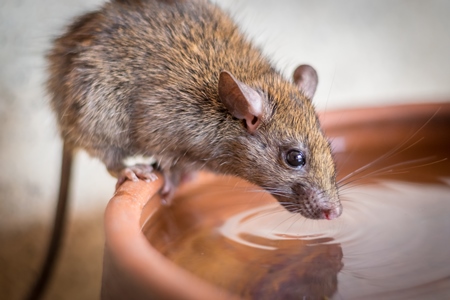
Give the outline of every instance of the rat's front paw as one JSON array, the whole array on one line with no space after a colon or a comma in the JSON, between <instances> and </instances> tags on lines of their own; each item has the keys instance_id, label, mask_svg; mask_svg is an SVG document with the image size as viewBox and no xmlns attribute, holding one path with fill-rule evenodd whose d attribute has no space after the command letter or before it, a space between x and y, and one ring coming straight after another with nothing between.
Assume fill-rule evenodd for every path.
<instances>
[{"instance_id":1,"label":"rat's front paw","mask_svg":"<svg viewBox=\"0 0 450 300\"><path fill-rule=\"evenodd\" d=\"M136 164L136 165L128 167L125 168L121 170L119 174L118 179L116 186L116 189L124 182L128 179L129 180L134 181L143 180L147 182L152 182L158 179L158 176L153 172L154 170L152 166L151 165L141 164Z\"/></svg>"}]
</instances>

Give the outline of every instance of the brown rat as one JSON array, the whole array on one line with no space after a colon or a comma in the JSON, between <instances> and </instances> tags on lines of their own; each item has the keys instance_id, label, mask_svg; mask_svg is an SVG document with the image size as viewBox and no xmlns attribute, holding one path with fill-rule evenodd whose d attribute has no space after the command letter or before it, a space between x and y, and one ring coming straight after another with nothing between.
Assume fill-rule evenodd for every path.
<instances>
[{"instance_id":1,"label":"brown rat","mask_svg":"<svg viewBox=\"0 0 450 300\"><path fill-rule=\"evenodd\" d=\"M56 40L48 56L50 74L47 85L64 144L59 200L51 241L43 267L27 299L39 299L44 291L57 256L63 230L73 150L80 147L104 163L110 173L119 178L118 185L127 178L133 180L154 180L155 176L150 165L124 166L124 158L137 155L153 156L166 179L163 192L168 200L182 177L200 169L238 176L266 189L289 211L314 219L332 219L338 217L342 211L335 179L335 166L328 141L323 134L311 101L317 85L317 73L310 66L300 66L295 70L293 83L286 81L272 66L259 50L248 41L229 17L214 5L204 0L112 0L99 10L80 17L68 28L67 32Z\"/></svg>"},{"instance_id":2,"label":"brown rat","mask_svg":"<svg viewBox=\"0 0 450 300\"><path fill-rule=\"evenodd\" d=\"M288 209L310 218L335 218L341 213L335 181L335 169L328 142L322 133L310 99L313 95L317 84L317 75L311 67L301 66L295 71L295 84L285 81L255 47L248 42L228 16L215 6L205 1L136 1L115 1L105 4L101 10L83 16L71 26L66 34L56 40L54 48L49 55L50 67L49 89L64 141L71 149L82 148L92 155L102 160L113 175L121 177L153 179L150 169L142 166L126 168L122 162L126 157L138 155L154 156L168 180L165 190L168 194L184 174L201 169L239 176L267 189Z\"/></svg>"},{"instance_id":3,"label":"brown rat","mask_svg":"<svg viewBox=\"0 0 450 300\"><path fill-rule=\"evenodd\" d=\"M340 216L341 210L335 178L335 168L329 144L322 132L311 100L317 85L317 74L310 66L302 66L296 69L293 83L286 81L272 66L259 50L248 41L229 17L213 4L200 0L183 1L124 0L107 2L100 10L82 16L71 25L65 34L57 39L48 57L50 63L48 88L62 136L69 149L81 148L104 163L111 174L121 178L154 180L150 167L141 165L126 167L122 161L127 157L141 155L154 157L167 180L164 192L169 194L184 175L201 169L238 176L264 188L273 194L286 209L312 219L331 219Z\"/></svg>"}]
</instances>

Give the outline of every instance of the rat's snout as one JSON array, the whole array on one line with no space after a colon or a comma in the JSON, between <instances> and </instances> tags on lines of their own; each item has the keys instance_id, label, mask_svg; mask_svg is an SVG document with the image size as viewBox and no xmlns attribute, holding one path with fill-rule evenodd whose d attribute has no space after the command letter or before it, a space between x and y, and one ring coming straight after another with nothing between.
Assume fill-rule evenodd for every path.
<instances>
[{"instance_id":1,"label":"rat's snout","mask_svg":"<svg viewBox=\"0 0 450 300\"><path fill-rule=\"evenodd\" d=\"M304 207L302 215L308 218L313 219L321 219L332 220L338 218L342 213L342 206L338 199L330 199L325 196L320 197L316 197L312 196L302 200L307 202L304 203Z\"/></svg>"},{"instance_id":2,"label":"rat's snout","mask_svg":"<svg viewBox=\"0 0 450 300\"><path fill-rule=\"evenodd\" d=\"M322 191L317 190L316 188L309 187L299 184L292 189L295 195L293 198L287 199L286 197L274 195L283 206L289 211L293 213L298 213L307 218L312 219L325 219L330 220L338 218L342 213L342 206L337 195L328 195Z\"/></svg>"},{"instance_id":3,"label":"rat's snout","mask_svg":"<svg viewBox=\"0 0 450 300\"><path fill-rule=\"evenodd\" d=\"M319 219L325 219L330 220L338 218L341 215L342 211L342 206L338 201L337 203L333 203L331 206L322 208L321 211L321 213Z\"/></svg>"},{"instance_id":4,"label":"rat's snout","mask_svg":"<svg viewBox=\"0 0 450 300\"><path fill-rule=\"evenodd\" d=\"M322 197L318 199L314 197L299 197L295 199L288 199L284 197L274 195L280 203L287 210L292 213L298 213L307 218L312 219L321 219L332 220L338 218L342 213L342 206L339 200L330 201L325 199Z\"/></svg>"},{"instance_id":5,"label":"rat's snout","mask_svg":"<svg viewBox=\"0 0 450 300\"><path fill-rule=\"evenodd\" d=\"M325 219L330 220L338 218L342 213L342 205L339 200L338 196L329 196L322 192L318 192L313 189L306 193L306 202L305 206L309 208L308 212L312 217L309 218L318 219Z\"/></svg>"}]
</instances>

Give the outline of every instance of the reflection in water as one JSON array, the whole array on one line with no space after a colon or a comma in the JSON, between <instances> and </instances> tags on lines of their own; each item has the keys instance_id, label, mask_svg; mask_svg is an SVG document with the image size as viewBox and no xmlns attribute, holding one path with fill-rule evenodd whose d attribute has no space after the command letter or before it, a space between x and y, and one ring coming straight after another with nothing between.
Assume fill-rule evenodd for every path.
<instances>
[{"instance_id":1,"label":"reflection in water","mask_svg":"<svg viewBox=\"0 0 450 300\"><path fill-rule=\"evenodd\" d=\"M307 220L300 216L284 211L272 197L238 179L206 176L199 182L185 186L173 206L160 208L143 229L152 245L173 261L193 273L246 299L450 299L450 188L450 160L444 160L450 153L449 118L443 119L438 116L433 119L441 128L435 128L432 122L418 133L407 126L396 124L398 130L392 130L392 124L379 124L328 131L329 136L337 136L340 143L336 157L341 174L348 174L359 167L375 160L394 147L402 137L413 136L397 150L359 173L360 185L349 189L345 186L341 188L344 210L341 217L332 221ZM370 135L370 142L361 143L351 137L365 138Z\"/></svg>"},{"instance_id":2,"label":"reflection in water","mask_svg":"<svg viewBox=\"0 0 450 300\"><path fill-rule=\"evenodd\" d=\"M249 284L249 290L243 295L255 299L293 299L306 298L304 299L318 298L325 299L332 296L337 290L337 275L343 266L342 261L342 250L339 244L323 244L325 240L312 240L311 244L307 243L301 247L294 247L289 250L281 249L276 251L276 255L267 253L266 266L258 276L258 280L253 280L253 284ZM296 249L295 254L291 249Z\"/></svg>"},{"instance_id":3,"label":"reflection in water","mask_svg":"<svg viewBox=\"0 0 450 300\"><path fill-rule=\"evenodd\" d=\"M284 222L276 219L271 212L278 211L278 204L245 211L231 217L219 228L219 232L225 237L242 245L249 246L253 254L252 259L256 264L252 269L248 277L243 279L249 282L244 290L240 291L240 295L253 299L297 299L301 297L306 299L331 297L337 291L337 276L343 265L342 260L343 254L340 244L334 242L334 238L329 238L317 236L301 237L296 234L291 236L287 231L274 229L273 222L280 222L277 227ZM241 261L242 264L247 265L248 261Z\"/></svg>"}]
</instances>

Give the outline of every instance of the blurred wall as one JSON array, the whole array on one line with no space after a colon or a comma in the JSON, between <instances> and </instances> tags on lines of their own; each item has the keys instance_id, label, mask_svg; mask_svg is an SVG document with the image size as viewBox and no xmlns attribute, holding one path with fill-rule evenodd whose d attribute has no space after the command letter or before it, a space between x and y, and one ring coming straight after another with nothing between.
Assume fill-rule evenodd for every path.
<instances>
[{"instance_id":1,"label":"blurred wall","mask_svg":"<svg viewBox=\"0 0 450 300\"><path fill-rule=\"evenodd\" d=\"M390 0L313 0L245 0L217 0L219 4L228 10L285 75L289 77L297 64L306 63L313 65L318 70L320 83L314 101L319 110L350 107L439 100L450 101L450 17L450 1ZM44 248L55 203L59 174L61 144L43 87L45 76L44 54L53 39L73 16L97 8L103 1L98 0L0 0L0 170L0 271L0 299L19 299L34 276ZM103 238L102 233L102 212L114 188L114 181L99 162L81 153L77 158L74 174L70 221L62 262L58 269L55 280L48 295L48 299L62 299L62 292L67 292L63 299L95 299L99 292Z\"/></svg>"}]
</instances>

